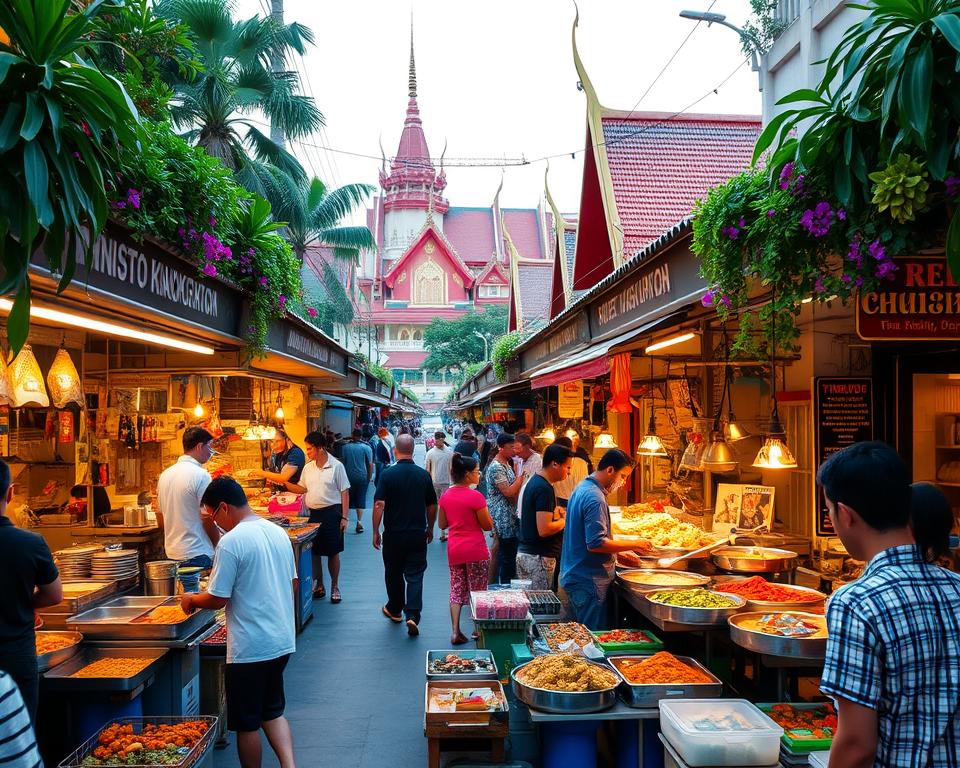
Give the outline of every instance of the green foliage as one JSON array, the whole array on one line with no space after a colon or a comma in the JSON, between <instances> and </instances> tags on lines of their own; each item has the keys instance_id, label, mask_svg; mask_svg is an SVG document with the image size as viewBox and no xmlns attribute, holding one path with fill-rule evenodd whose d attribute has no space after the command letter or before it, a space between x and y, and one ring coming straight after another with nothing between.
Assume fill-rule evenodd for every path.
<instances>
[{"instance_id":1,"label":"green foliage","mask_svg":"<svg viewBox=\"0 0 960 768\"><path fill-rule=\"evenodd\" d=\"M955 0L869 0L861 7L868 12L861 22L849 28L825 64L824 76L816 89L802 89L782 99L779 104L792 105L768 124L755 148L756 159L769 150L772 184L787 163L794 163L798 172L821 179L852 215L883 229L890 220L877 216L870 174L882 173L904 153L929 172L929 187L902 214L916 219L915 231L927 231L939 242L946 240L948 261L954 276L960 276L960 207L954 207L950 230L959 236L944 236L949 203L956 194L957 140L960 120L960 7ZM793 133L802 126L805 130L798 139ZM893 198L881 193L880 202Z\"/></svg>"},{"instance_id":2,"label":"green foliage","mask_svg":"<svg viewBox=\"0 0 960 768\"><path fill-rule=\"evenodd\" d=\"M350 184L331 190L318 178L313 178L309 184L300 187L296 196L282 205L278 213L287 223L287 236L301 260L308 246L316 244L332 247L335 259L351 263L359 263L361 250L375 250L376 244L370 231L366 226L344 226L341 222L363 206L368 196L376 190L368 184Z\"/></svg>"},{"instance_id":3,"label":"green foliage","mask_svg":"<svg viewBox=\"0 0 960 768\"><path fill-rule=\"evenodd\" d=\"M419 399L417 396L412 390L407 387L400 387L399 391L411 401L415 403L419 403Z\"/></svg>"},{"instance_id":4,"label":"green foliage","mask_svg":"<svg viewBox=\"0 0 960 768\"><path fill-rule=\"evenodd\" d=\"M368 366L368 372L384 383L392 386L394 383L394 379L393 374L378 363L374 363L370 362Z\"/></svg>"},{"instance_id":5,"label":"green foliage","mask_svg":"<svg viewBox=\"0 0 960 768\"><path fill-rule=\"evenodd\" d=\"M424 331L424 348L429 353L422 366L433 373L446 369L454 371L461 370L467 365L484 361L484 339L475 334L484 334L491 340L502 334L506 329L508 316L506 306L494 305L482 311L472 311L453 320L434 318Z\"/></svg>"},{"instance_id":6,"label":"green foliage","mask_svg":"<svg viewBox=\"0 0 960 768\"><path fill-rule=\"evenodd\" d=\"M741 37L742 47L745 55L749 56L753 50L758 54L764 54L768 52L777 38L781 35L788 25L776 18L776 11L780 0L750 0L752 16L744 25L743 29L746 35Z\"/></svg>"},{"instance_id":7,"label":"green foliage","mask_svg":"<svg viewBox=\"0 0 960 768\"><path fill-rule=\"evenodd\" d=\"M96 0L75 13L69 0L0 0L0 25L10 40L0 44L0 213L0 263L3 269L0 294L17 293L8 322L8 335L13 352L20 350L29 332L30 285L26 272L31 255L41 246L52 271L61 274L60 291L72 281L76 267L75 249L64 249L68 232L85 233L87 249L101 232L108 215L106 180L114 164L117 145L130 146L136 142L139 123L137 111L120 83L98 70L85 56L85 46L103 0Z\"/></svg>"},{"instance_id":8,"label":"green foliage","mask_svg":"<svg viewBox=\"0 0 960 768\"><path fill-rule=\"evenodd\" d=\"M487 361L482 361L469 364L451 376L449 380L454 391L481 371L487 363Z\"/></svg>"},{"instance_id":9,"label":"green foliage","mask_svg":"<svg viewBox=\"0 0 960 768\"><path fill-rule=\"evenodd\" d=\"M493 365L493 369L497 380L502 382L506 379L508 363L513 359L515 350L523 339L523 335L519 332L515 331L501 335L495 340L492 349L491 358Z\"/></svg>"},{"instance_id":10,"label":"green foliage","mask_svg":"<svg viewBox=\"0 0 960 768\"><path fill-rule=\"evenodd\" d=\"M890 163L885 169L869 174L869 179L874 182L872 203L877 206L879 213L889 209L890 216L899 223L906 223L915 219L917 212L925 208L929 183L923 163L918 162L905 153L900 153L896 160Z\"/></svg>"}]
</instances>

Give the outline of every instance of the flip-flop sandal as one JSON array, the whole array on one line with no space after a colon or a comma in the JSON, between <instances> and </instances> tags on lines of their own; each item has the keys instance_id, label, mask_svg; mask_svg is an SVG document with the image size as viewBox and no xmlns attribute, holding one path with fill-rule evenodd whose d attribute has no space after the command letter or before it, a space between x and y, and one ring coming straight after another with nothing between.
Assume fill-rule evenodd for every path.
<instances>
[{"instance_id":1,"label":"flip-flop sandal","mask_svg":"<svg viewBox=\"0 0 960 768\"><path fill-rule=\"evenodd\" d=\"M461 633L456 636L451 638L451 644L458 645L465 644L469 642L468 638Z\"/></svg>"},{"instance_id":2,"label":"flip-flop sandal","mask_svg":"<svg viewBox=\"0 0 960 768\"><path fill-rule=\"evenodd\" d=\"M326 591L324 587L320 587L320 588L313 591L313 595L314 599L324 599L326 596Z\"/></svg>"},{"instance_id":3,"label":"flip-flop sandal","mask_svg":"<svg viewBox=\"0 0 960 768\"><path fill-rule=\"evenodd\" d=\"M333 588L331 592L331 597L330 599L331 603L336 604L340 603L342 601L342 597L340 592L338 588Z\"/></svg>"}]
</instances>

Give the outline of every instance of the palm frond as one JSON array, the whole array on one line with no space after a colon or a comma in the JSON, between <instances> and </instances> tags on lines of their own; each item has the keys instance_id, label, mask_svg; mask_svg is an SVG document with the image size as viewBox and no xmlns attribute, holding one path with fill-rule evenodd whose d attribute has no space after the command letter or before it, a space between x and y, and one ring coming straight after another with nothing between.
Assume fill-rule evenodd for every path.
<instances>
[{"instance_id":1,"label":"palm frond","mask_svg":"<svg viewBox=\"0 0 960 768\"><path fill-rule=\"evenodd\" d=\"M316 239L319 243L339 249L348 250L356 254L361 250L367 249L371 250L375 248L376 244L371 232L366 226L339 226L318 231Z\"/></svg>"},{"instance_id":2,"label":"palm frond","mask_svg":"<svg viewBox=\"0 0 960 768\"><path fill-rule=\"evenodd\" d=\"M301 164L293 155L254 126L248 123L245 142L255 158L259 161L271 164L286 174L298 185L303 185L306 181L307 176Z\"/></svg>"},{"instance_id":3,"label":"palm frond","mask_svg":"<svg viewBox=\"0 0 960 768\"><path fill-rule=\"evenodd\" d=\"M317 131L325 125L325 118L313 98L295 93L290 88L284 87L283 80L276 80L273 88L263 102L262 107L271 124L278 126L291 140L304 138Z\"/></svg>"},{"instance_id":4,"label":"palm frond","mask_svg":"<svg viewBox=\"0 0 960 768\"><path fill-rule=\"evenodd\" d=\"M244 155L244 162L238 167L235 178L242 186L267 200L274 212L282 212L293 207L300 192L298 184L287 174L269 162L263 162L251 157ZM275 216L279 221L284 219L279 213Z\"/></svg>"},{"instance_id":5,"label":"palm frond","mask_svg":"<svg viewBox=\"0 0 960 768\"><path fill-rule=\"evenodd\" d=\"M310 207L312 225L319 230L329 229L336 226L338 222L351 215L355 210L363 205L369 196L375 192L375 188L369 184L355 183L345 185L329 191L325 190L318 202Z\"/></svg>"}]
</instances>

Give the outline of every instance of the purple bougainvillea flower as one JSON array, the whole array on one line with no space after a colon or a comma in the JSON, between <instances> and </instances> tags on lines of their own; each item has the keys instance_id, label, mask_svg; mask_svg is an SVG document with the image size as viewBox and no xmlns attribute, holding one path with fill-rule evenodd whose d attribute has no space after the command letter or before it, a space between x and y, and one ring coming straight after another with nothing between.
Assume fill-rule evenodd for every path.
<instances>
[{"instance_id":1,"label":"purple bougainvillea flower","mask_svg":"<svg viewBox=\"0 0 960 768\"><path fill-rule=\"evenodd\" d=\"M886 252L884 247L880 242L878 238L872 242L868 247L869 254L877 261L883 261L886 257Z\"/></svg>"},{"instance_id":2,"label":"purple bougainvillea flower","mask_svg":"<svg viewBox=\"0 0 960 768\"><path fill-rule=\"evenodd\" d=\"M215 265L211 263L206 263L202 270L204 274L211 277L217 275L217 270Z\"/></svg>"},{"instance_id":3,"label":"purple bougainvillea flower","mask_svg":"<svg viewBox=\"0 0 960 768\"><path fill-rule=\"evenodd\" d=\"M960 192L960 176L952 175L945 180L945 189L947 196L952 198L957 197Z\"/></svg>"},{"instance_id":4,"label":"purple bougainvillea flower","mask_svg":"<svg viewBox=\"0 0 960 768\"><path fill-rule=\"evenodd\" d=\"M705 293L701 299L701 302L704 307L710 307L714 306L716 295L716 289L708 289Z\"/></svg>"},{"instance_id":5,"label":"purple bougainvillea flower","mask_svg":"<svg viewBox=\"0 0 960 768\"><path fill-rule=\"evenodd\" d=\"M737 240L739 233L739 228L732 226L728 227L724 227L720 232L731 240Z\"/></svg>"},{"instance_id":6,"label":"purple bougainvillea flower","mask_svg":"<svg viewBox=\"0 0 960 768\"><path fill-rule=\"evenodd\" d=\"M720 297L719 301L725 308L730 309L732 306L732 299L727 295L725 294Z\"/></svg>"},{"instance_id":7,"label":"purple bougainvillea flower","mask_svg":"<svg viewBox=\"0 0 960 768\"><path fill-rule=\"evenodd\" d=\"M776 209L772 208L768 210L766 214L768 218L772 218L776 216Z\"/></svg>"},{"instance_id":8,"label":"purple bougainvillea flower","mask_svg":"<svg viewBox=\"0 0 960 768\"><path fill-rule=\"evenodd\" d=\"M121 210L126 208L126 202L123 200L118 200L113 203L113 207L116 209Z\"/></svg>"},{"instance_id":9,"label":"purple bougainvillea flower","mask_svg":"<svg viewBox=\"0 0 960 768\"><path fill-rule=\"evenodd\" d=\"M217 223L216 217L212 214L210 215L208 223L210 228L215 228Z\"/></svg>"},{"instance_id":10,"label":"purple bougainvillea flower","mask_svg":"<svg viewBox=\"0 0 960 768\"><path fill-rule=\"evenodd\" d=\"M839 208L836 213L837 217L840 221L842 221L846 220L846 213L845 209Z\"/></svg>"},{"instance_id":11,"label":"purple bougainvillea flower","mask_svg":"<svg viewBox=\"0 0 960 768\"><path fill-rule=\"evenodd\" d=\"M790 179L792 175L794 166L795 165L791 162L786 163L781 171L779 178L779 185L781 189L785 190L789 188L790 184Z\"/></svg>"},{"instance_id":12,"label":"purple bougainvillea flower","mask_svg":"<svg viewBox=\"0 0 960 768\"><path fill-rule=\"evenodd\" d=\"M127 190L127 202L135 209L139 210L141 202L141 197L140 193L137 189L131 188Z\"/></svg>"},{"instance_id":13,"label":"purple bougainvillea flower","mask_svg":"<svg viewBox=\"0 0 960 768\"><path fill-rule=\"evenodd\" d=\"M315 308L311 307L309 307L305 309L307 313L311 318L315 318L318 316L318 312Z\"/></svg>"},{"instance_id":14,"label":"purple bougainvillea flower","mask_svg":"<svg viewBox=\"0 0 960 768\"><path fill-rule=\"evenodd\" d=\"M854 281L854 285L859 288L860 287L864 284L864 279L862 276L858 276Z\"/></svg>"},{"instance_id":15,"label":"purple bougainvillea flower","mask_svg":"<svg viewBox=\"0 0 960 768\"><path fill-rule=\"evenodd\" d=\"M849 285L852 283L853 279L849 274L842 274L841 279L844 284Z\"/></svg>"},{"instance_id":16,"label":"purple bougainvillea flower","mask_svg":"<svg viewBox=\"0 0 960 768\"><path fill-rule=\"evenodd\" d=\"M863 256L861 246L861 242L859 234L857 234L850 243L848 251L847 258L858 267L862 267L863 261Z\"/></svg>"},{"instance_id":17,"label":"purple bougainvillea flower","mask_svg":"<svg viewBox=\"0 0 960 768\"><path fill-rule=\"evenodd\" d=\"M746 227L746 221L744 217L740 217L739 222L738 220L738 225L741 229Z\"/></svg>"},{"instance_id":18,"label":"purple bougainvillea flower","mask_svg":"<svg viewBox=\"0 0 960 768\"><path fill-rule=\"evenodd\" d=\"M815 280L814 291L818 294L825 293L826 289L823 275L819 275Z\"/></svg>"},{"instance_id":19,"label":"purple bougainvillea flower","mask_svg":"<svg viewBox=\"0 0 960 768\"><path fill-rule=\"evenodd\" d=\"M259 278L259 282L260 286L265 287L268 285L268 279L266 276L262 276Z\"/></svg>"},{"instance_id":20,"label":"purple bougainvillea flower","mask_svg":"<svg viewBox=\"0 0 960 768\"><path fill-rule=\"evenodd\" d=\"M881 262L878 266L875 273L877 278L892 280L896 271L898 270L898 266L891 260L889 259Z\"/></svg>"},{"instance_id":21,"label":"purple bougainvillea flower","mask_svg":"<svg viewBox=\"0 0 960 768\"><path fill-rule=\"evenodd\" d=\"M835 213L830 205L827 201L821 201L812 209L805 210L801 216L799 222L802 227L808 231L808 233L814 237L824 237L829 231L835 217Z\"/></svg>"}]
</instances>

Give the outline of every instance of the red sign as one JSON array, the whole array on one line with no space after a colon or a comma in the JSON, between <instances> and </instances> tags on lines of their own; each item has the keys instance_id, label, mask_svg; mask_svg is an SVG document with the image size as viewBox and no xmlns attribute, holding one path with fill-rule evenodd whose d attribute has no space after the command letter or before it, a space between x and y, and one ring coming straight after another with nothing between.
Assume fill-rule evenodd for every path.
<instances>
[{"instance_id":1,"label":"red sign","mask_svg":"<svg viewBox=\"0 0 960 768\"><path fill-rule=\"evenodd\" d=\"M866 340L937 340L960 339L960 288L951 275L944 256L912 256L895 259L898 267L893 280L885 281L878 291L860 294L857 305L856 320L858 336Z\"/></svg>"}]
</instances>

